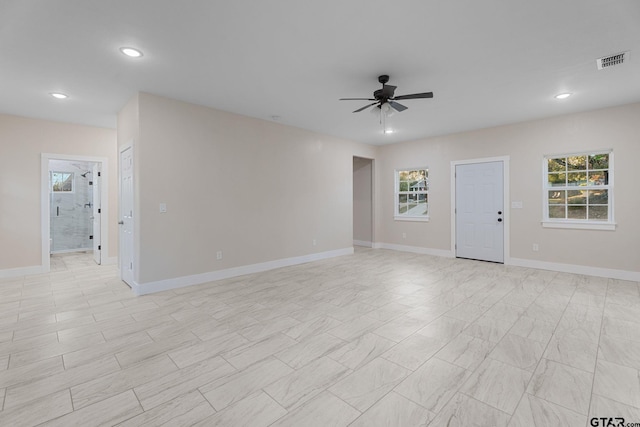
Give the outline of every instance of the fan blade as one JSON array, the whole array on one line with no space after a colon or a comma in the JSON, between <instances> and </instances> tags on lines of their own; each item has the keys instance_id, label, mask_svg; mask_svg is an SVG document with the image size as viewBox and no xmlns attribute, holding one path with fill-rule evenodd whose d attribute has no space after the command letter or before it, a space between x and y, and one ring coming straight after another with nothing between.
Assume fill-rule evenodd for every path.
<instances>
[{"instance_id":1,"label":"fan blade","mask_svg":"<svg viewBox=\"0 0 640 427\"><path fill-rule=\"evenodd\" d=\"M398 96L393 98L395 100L414 99L429 98L433 98L433 92L428 92L424 93L420 93L405 95Z\"/></svg>"},{"instance_id":2,"label":"fan blade","mask_svg":"<svg viewBox=\"0 0 640 427\"><path fill-rule=\"evenodd\" d=\"M361 108L354 111L352 112L355 113L356 113L364 110L372 106L377 104L377 102L373 102L375 103L372 103Z\"/></svg>"},{"instance_id":3,"label":"fan blade","mask_svg":"<svg viewBox=\"0 0 640 427\"><path fill-rule=\"evenodd\" d=\"M369 98L341 98L338 100L361 100L374 101L377 99Z\"/></svg>"},{"instance_id":4,"label":"fan blade","mask_svg":"<svg viewBox=\"0 0 640 427\"><path fill-rule=\"evenodd\" d=\"M392 85L388 85L384 84L382 89L382 93L384 97L388 98L392 98L395 90L397 87Z\"/></svg>"},{"instance_id":5,"label":"fan blade","mask_svg":"<svg viewBox=\"0 0 640 427\"><path fill-rule=\"evenodd\" d=\"M391 100L388 101L388 102L390 106L399 112L406 110L408 107Z\"/></svg>"}]
</instances>

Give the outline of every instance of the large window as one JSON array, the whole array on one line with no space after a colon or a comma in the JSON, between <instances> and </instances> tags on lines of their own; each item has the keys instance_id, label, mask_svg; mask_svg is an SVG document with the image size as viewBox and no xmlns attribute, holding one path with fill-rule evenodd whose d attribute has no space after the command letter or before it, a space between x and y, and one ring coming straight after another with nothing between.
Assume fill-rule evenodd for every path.
<instances>
[{"instance_id":1,"label":"large window","mask_svg":"<svg viewBox=\"0 0 640 427\"><path fill-rule=\"evenodd\" d=\"M395 177L395 219L404 220L420 220L424 221L428 220L428 189L429 185L428 178L428 169L424 167L420 168L401 170L396 170Z\"/></svg>"},{"instance_id":2,"label":"large window","mask_svg":"<svg viewBox=\"0 0 640 427\"><path fill-rule=\"evenodd\" d=\"M544 196L544 225L552 227L587 228L613 228L613 153L609 151L563 155L553 155L545 156L544 163L545 173Z\"/></svg>"},{"instance_id":3,"label":"large window","mask_svg":"<svg viewBox=\"0 0 640 427\"><path fill-rule=\"evenodd\" d=\"M73 192L73 182L74 174L70 172L51 172L51 184L52 192Z\"/></svg>"}]
</instances>

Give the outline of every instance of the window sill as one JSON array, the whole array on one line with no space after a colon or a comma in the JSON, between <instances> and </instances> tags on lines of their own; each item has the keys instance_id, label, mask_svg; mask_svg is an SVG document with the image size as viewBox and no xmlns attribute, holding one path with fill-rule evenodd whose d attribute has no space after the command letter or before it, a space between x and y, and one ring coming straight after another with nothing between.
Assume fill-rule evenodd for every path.
<instances>
[{"instance_id":1,"label":"window sill","mask_svg":"<svg viewBox=\"0 0 640 427\"><path fill-rule=\"evenodd\" d=\"M614 231L616 228L616 223L605 223L583 222L579 222L547 221L543 221L541 225L545 228L577 229L600 230Z\"/></svg>"},{"instance_id":2,"label":"window sill","mask_svg":"<svg viewBox=\"0 0 640 427\"><path fill-rule=\"evenodd\" d=\"M402 216L394 216L394 220L399 221L407 221L422 222L426 222L430 221L428 216L424 217L420 217Z\"/></svg>"}]
</instances>

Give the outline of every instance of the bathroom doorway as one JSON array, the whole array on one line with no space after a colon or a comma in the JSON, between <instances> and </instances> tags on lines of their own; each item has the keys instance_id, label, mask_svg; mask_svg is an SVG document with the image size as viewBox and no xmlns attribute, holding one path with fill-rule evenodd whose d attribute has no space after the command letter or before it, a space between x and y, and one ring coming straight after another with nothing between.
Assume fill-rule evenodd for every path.
<instances>
[{"instance_id":1,"label":"bathroom doorway","mask_svg":"<svg viewBox=\"0 0 640 427\"><path fill-rule=\"evenodd\" d=\"M89 157L43 154L42 161L42 232L43 242L42 246L44 271L50 271L52 255L80 252L92 253L92 257L97 264L102 264L102 253L106 248L101 237L106 234L106 187L103 173L106 169L106 159Z\"/></svg>"}]
</instances>

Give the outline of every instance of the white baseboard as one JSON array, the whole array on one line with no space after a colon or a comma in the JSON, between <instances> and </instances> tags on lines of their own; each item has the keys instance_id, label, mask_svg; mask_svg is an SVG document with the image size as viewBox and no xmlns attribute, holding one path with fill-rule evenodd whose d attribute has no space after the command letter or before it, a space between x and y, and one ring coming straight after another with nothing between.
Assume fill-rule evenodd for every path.
<instances>
[{"instance_id":1,"label":"white baseboard","mask_svg":"<svg viewBox=\"0 0 640 427\"><path fill-rule=\"evenodd\" d=\"M190 286L220 280L290 266L321 260L346 255L350 255L354 253L353 247L347 248L272 261L210 272L182 277L138 284L134 282L132 289L136 295L142 295Z\"/></svg>"},{"instance_id":2,"label":"white baseboard","mask_svg":"<svg viewBox=\"0 0 640 427\"><path fill-rule=\"evenodd\" d=\"M10 278L31 275L46 273L44 267L40 265L41 266L35 266L16 268L6 269L0 270L0 278Z\"/></svg>"},{"instance_id":3,"label":"white baseboard","mask_svg":"<svg viewBox=\"0 0 640 427\"><path fill-rule=\"evenodd\" d=\"M604 268L588 266L568 264L556 263L541 261L515 258L511 258L509 264L516 266L569 273L609 278L632 281L640 281L640 272Z\"/></svg>"},{"instance_id":4,"label":"white baseboard","mask_svg":"<svg viewBox=\"0 0 640 427\"><path fill-rule=\"evenodd\" d=\"M444 257L453 259L454 255L451 251L447 250L436 249L419 247L412 246L391 244L385 243L377 243L373 246L376 248L384 249L421 254Z\"/></svg>"},{"instance_id":5,"label":"white baseboard","mask_svg":"<svg viewBox=\"0 0 640 427\"><path fill-rule=\"evenodd\" d=\"M79 252L93 252L93 248L75 248L73 249L59 250L55 251L51 251L50 254L54 255L59 254L67 254Z\"/></svg>"},{"instance_id":6,"label":"white baseboard","mask_svg":"<svg viewBox=\"0 0 640 427\"><path fill-rule=\"evenodd\" d=\"M368 241L357 240L353 240L353 245L355 246L359 246L372 248L373 246L372 242Z\"/></svg>"}]
</instances>

